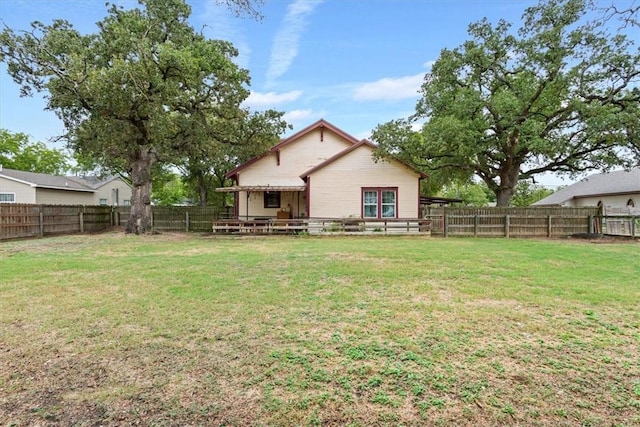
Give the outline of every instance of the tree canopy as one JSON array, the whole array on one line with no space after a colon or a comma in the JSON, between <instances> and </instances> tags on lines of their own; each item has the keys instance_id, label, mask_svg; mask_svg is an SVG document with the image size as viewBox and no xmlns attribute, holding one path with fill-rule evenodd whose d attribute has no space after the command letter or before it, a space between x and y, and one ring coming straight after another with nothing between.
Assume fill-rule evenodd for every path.
<instances>
[{"instance_id":1,"label":"tree canopy","mask_svg":"<svg viewBox=\"0 0 640 427\"><path fill-rule=\"evenodd\" d=\"M49 149L43 142L30 142L29 136L23 133L13 133L5 129L0 129L0 166L11 169L40 173L52 174L56 175L61 174L68 170L69 166L67 162L67 157L62 150L54 149Z\"/></svg>"},{"instance_id":2,"label":"tree canopy","mask_svg":"<svg viewBox=\"0 0 640 427\"><path fill-rule=\"evenodd\" d=\"M59 19L48 25L34 21L29 31L17 31L7 28L0 33L0 60L7 61L9 74L20 84L23 96L35 91L45 92L48 109L53 110L64 123L70 147L82 158L89 158L99 164L129 172L133 188L131 213L126 232L144 233L151 229L151 187L153 166L157 163L171 163L213 140L223 143L240 142L228 140L227 124L242 119L248 114L239 105L248 95L249 76L247 71L238 67L233 61L238 52L229 42L206 39L189 25L190 7L182 0L140 0L141 8L126 10L110 4L107 16L98 23L98 33L83 36L68 22ZM240 7L254 4L253 0L226 0Z\"/></svg>"},{"instance_id":3,"label":"tree canopy","mask_svg":"<svg viewBox=\"0 0 640 427\"><path fill-rule=\"evenodd\" d=\"M587 20L591 11L584 0L547 0L525 10L520 30L513 32L511 24L503 20L493 25L485 19L470 25L468 31L471 39L455 49L444 49L424 81L415 114L410 117L381 124L373 131L373 138L379 145L378 156L396 155L431 174L456 180L466 180L476 175L495 193L498 206L508 206L519 181L547 172L573 174L616 166L630 167L637 161L640 145L640 55L634 40L621 28L612 35L608 30L612 19Z\"/></svg>"}]
</instances>

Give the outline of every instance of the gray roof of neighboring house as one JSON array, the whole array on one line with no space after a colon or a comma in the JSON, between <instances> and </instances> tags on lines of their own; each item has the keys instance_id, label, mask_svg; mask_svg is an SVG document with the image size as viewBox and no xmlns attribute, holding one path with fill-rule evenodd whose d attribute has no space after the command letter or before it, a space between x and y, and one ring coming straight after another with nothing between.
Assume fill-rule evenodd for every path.
<instances>
[{"instance_id":1,"label":"gray roof of neighboring house","mask_svg":"<svg viewBox=\"0 0 640 427\"><path fill-rule=\"evenodd\" d=\"M22 171L3 168L0 171L0 176L9 179L21 182L35 187L76 191L95 192L96 189L118 178L117 176L111 176L104 178L100 178L95 176L79 177L69 177Z\"/></svg>"},{"instance_id":2,"label":"gray roof of neighboring house","mask_svg":"<svg viewBox=\"0 0 640 427\"><path fill-rule=\"evenodd\" d=\"M573 184L559 190L547 197L533 204L534 206L555 205L559 205L571 199L594 196L600 196L620 194L640 193L640 168L635 168L628 171L615 171L604 173L591 175Z\"/></svg>"}]
</instances>

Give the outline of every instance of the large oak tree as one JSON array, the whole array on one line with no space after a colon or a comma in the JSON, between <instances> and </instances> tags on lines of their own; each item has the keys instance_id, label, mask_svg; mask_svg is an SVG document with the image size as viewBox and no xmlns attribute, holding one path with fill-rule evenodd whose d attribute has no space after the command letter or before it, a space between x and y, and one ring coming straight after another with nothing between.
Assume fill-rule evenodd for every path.
<instances>
[{"instance_id":1,"label":"large oak tree","mask_svg":"<svg viewBox=\"0 0 640 427\"><path fill-rule=\"evenodd\" d=\"M421 90L422 96L412 117L381 124L374 130L373 139L380 145L379 156L396 155L428 172L463 179L478 176L494 192L499 206L508 206L519 181L547 172L575 174L590 170L633 165L640 146L640 55L634 39L624 34L625 27L613 23L611 19L592 20L598 13L581 0L549 0L527 9L523 16L521 28L516 32L503 19L494 26L485 19L469 26L470 40L455 49L444 49L426 77Z\"/></svg>"},{"instance_id":2,"label":"large oak tree","mask_svg":"<svg viewBox=\"0 0 640 427\"><path fill-rule=\"evenodd\" d=\"M248 95L249 72L238 67L232 60L238 53L229 42L207 39L192 28L187 21L191 11L185 0L140 0L141 8L126 10L111 4L106 17L98 24L98 33L82 35L68 22L59 19L48 25L34 22L30 31L16 31L6 27L0 35L0 60L7 62L10 75L21 86L23 95L29 95L33 90L45 93L48 109L54 111L64 123L69 144L81 157L90 158L103 165L127 168L133 187L131 215L126 228L126 232L143 233L151 229L151 195L152 169L155 163L170 163L183 156L186 151L211 139L224 140L218 136L221 121L235 119L243 113L239 105ZM250 0L228 0L233 5L253 4Z\"/></svg>"}]
</instances>

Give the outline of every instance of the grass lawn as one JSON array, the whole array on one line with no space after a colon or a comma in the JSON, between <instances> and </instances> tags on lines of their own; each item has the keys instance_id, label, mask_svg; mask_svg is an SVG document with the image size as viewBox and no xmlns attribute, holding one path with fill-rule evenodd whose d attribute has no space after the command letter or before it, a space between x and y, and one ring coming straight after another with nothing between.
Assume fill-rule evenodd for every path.
<instances>
[{"instance_id":1,"label":"grass lawn","mask_svg":"<svg viewBox=\"0 0 640 427\"><path fill-rule=\"evenodd\" d=\"M458 425L625 426L640 425L640 243L593 243L567 240L439 239L424 237L297 237L229 238L174 234L139 237L110 233L0 243L0 418L2 426L67 425L337 426Z\"/></svg>"}]
</instances>

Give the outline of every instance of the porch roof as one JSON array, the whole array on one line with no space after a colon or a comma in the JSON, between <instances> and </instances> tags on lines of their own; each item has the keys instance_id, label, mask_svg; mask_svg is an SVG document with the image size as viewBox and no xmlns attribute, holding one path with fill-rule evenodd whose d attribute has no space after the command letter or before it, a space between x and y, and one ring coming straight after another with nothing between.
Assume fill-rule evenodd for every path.
<instances>
[{"instance_id":1,"label":"porch roof","mask_svg":"<svg viewBox=\"0 0 640 427\"><path fill-rule=\"evenodd\" d=\"M307 186L283 186L261 185L255 185L253 186L236 186L216 188L215 191L218 192L239 192L241 191L254 192L285 191L293 192L298 191L305 191Z\"/></svg>"}]
</instances>

